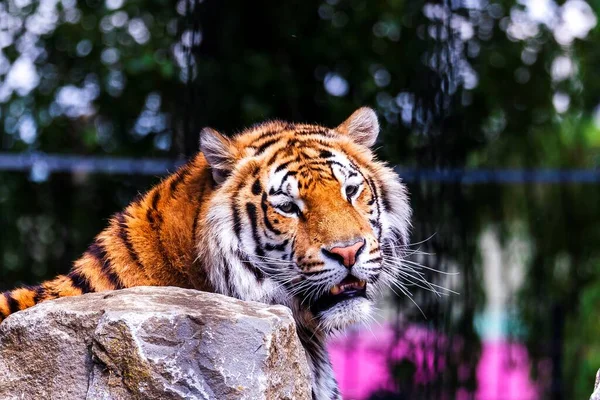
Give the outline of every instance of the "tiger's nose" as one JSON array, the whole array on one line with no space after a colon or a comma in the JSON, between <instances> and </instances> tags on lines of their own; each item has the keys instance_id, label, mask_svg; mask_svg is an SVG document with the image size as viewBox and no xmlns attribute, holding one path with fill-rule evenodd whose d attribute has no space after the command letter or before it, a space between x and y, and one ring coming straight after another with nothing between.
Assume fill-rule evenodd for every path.
<instances>
[{"instance_id":1,"label":"tiger's nose","mask_svg":"<svg viewBox=\"0 0 600 400\"><path fill-rule=\"evenodd\" d=\"M335 247L328 249L323 249L323 253L327 256L338 261L348 268L351 268L355 263L358 256L360 252L364 247L365 243L365 239L361 239L353 244L349 246L341 247Z\"/></svg>"}]
</instances>

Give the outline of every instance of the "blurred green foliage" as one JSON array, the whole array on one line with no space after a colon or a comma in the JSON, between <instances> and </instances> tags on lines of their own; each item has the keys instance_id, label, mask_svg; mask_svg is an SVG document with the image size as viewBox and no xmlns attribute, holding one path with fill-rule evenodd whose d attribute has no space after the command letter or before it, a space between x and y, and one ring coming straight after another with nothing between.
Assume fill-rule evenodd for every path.
<instances>
[{"instance_id":1,"label":"blurred green foliage","mask_svg":"<svg viewBox=\"0 0 600 400\"><path fill-rule=\"evenodd\" d=\"M600 157L600 82L595 76L600 66L600 29L595 21L600 1L550 3L545 18L527 2L499 1L447 2L342 0L287 2L206 0L200 4L162 0L10 0L0 5L0 142L2 151L185 158L196 152L199 128L210 125L229 134L269 117L336 125L360 105L371 105L380 112L383 129L377 152L391 163L413 168L597 168ZM424 323L466 343L458 354L447 352L447 370L434 387L409 389L411 395L432 398L460 387L473 394L480 341L473 322L486 303L478 244L482 232L492 226L506 243L519 226L531 252L522 289L510 302L534 360L531 376L538 378L538 360L551 360L553 367L543 398L586 398L600 363L600 338L595 309L600 309L600 229L599 184L498 184L464 185L459 182L418 181L410 184L414 215L414 241L437 234L421 247L436 254L423 261L436 269L461 271L460 280L452 287L462 294L438 301L428 292L417 292L416 299L428 317L427 323L408 299L399 298L399 319ZM33 283L65 271L109 217L159 178L60 173L39 179L27 173L0 172L0 289ZM406 389L412 367L402 364L398 374L399 388ZM566 24L569 9L579 16L574 27Z\"/></svg>"}]
</instances>

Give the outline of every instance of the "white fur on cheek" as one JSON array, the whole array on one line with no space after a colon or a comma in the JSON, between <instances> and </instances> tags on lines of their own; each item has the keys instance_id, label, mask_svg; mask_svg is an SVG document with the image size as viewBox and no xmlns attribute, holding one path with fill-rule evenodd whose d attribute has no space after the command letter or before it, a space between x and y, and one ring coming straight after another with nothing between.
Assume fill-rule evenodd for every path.
<instances>
[{"instance_id":1,"label":"white fur on cheek","mask_svg":"<svg viewBox=\"0 0 600 400\"><path fill-rule=\"evenodd\" d=\"M215 290L219 293L238 298L242 300L269 303L286 304L286 297L282 292L280 285L268 278L259 281L251 270L239 257L239 250L252 254L236 237L230 201L226 201L232 197L225 188L219 188L224 191L215 195L212 200L206 224L213 231L207 236L208 243L198 242L198 253L203 253L202 246L209 246L210 250L208 263L211 265L207 269L209 279ZM241 235L242 242L253 243L247 239L251 234L251 228L248 223L243 223ZM229 274L225 273L225 267L229 270ZM229 282L225 280L228 274ZM233 287L235 292L230 291Z\"/></svg>"},{"instance_id":2,"label":"white fur on cheek","mask_svg":"<svg viewBox=\"0 0 600 400\"><path fill-rule=\"evenodd\" d=\"M398 238L403 243L407 245L411 226L410 220L412 212L409 202L406 186L401 182L400 177L390 168L378 162L374 169L377 179L381 186L380 191L385 194L389 205L389 209L383 211L380 218L382 230L382 241L391 239L398 244Z\"/></svg>"}]
</instances>

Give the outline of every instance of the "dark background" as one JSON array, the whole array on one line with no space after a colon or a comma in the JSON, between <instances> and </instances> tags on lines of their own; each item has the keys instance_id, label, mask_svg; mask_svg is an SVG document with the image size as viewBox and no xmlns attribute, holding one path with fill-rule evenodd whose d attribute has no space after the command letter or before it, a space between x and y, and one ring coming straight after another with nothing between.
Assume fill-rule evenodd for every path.
<instances>
[{"instance_id":1,"label":"dark background","mask_svg":"<svg viewBox=\"0 0 600 400\"><path fill-rule=\"evenodd\" d=\"M460 272L450 286L461 294L439 298L416 287L415 298L428 319L404 295L395 299L399 333L407 323L421 324L466 344L459 349L441 346L438 350L448 367L426 386L413 383L414 365L408 362L391 364L398 386L391 398L440 398L461 388L470 397L476 390L475 370L481 351L481 334L476 328L478 319L485 316L491 293L486 292L481 236L492 231L503 246L515 240L523 245L522 282L507 294L505 334L513 341L526 343L532 362L531 377L543 386L542 398L569 399L589 397L600 360L600 326L596 311L600 303L600 199L598 166L600 159L600 34L596 19L600 1L454 1L450 2L341 0L288 2L254 1L86 0L9 0L0 6L0 290L37 282L66 271L115 212L197 150L198 132L206 125L230 134L254 123L275 118L336 126L360 105L375 107L383 124L377 154L396 166L409 185L414 213L413 241L434 255L417 257L418 261L442 271ZM120 170L106 173L115 160L104 157L152 158L157 164L126 162ZM59 157L79 155L96 162L89 170ZM429 280L443 284L444 275L427 270ZM537 367L542 362L552 367L542 375ZM64 161L58 169L48 155Z\"/></svg>"}]
</instances>

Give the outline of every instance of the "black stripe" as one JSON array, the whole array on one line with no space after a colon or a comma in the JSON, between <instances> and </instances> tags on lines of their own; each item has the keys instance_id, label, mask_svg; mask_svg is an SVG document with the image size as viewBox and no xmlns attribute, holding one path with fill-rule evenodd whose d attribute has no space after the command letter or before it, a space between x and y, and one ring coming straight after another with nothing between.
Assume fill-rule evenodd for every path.
<instances>
[{"instance_id":1,"label":"black stripe","mask_svg":"<svg viewBox=\"0 0 600 400\"><path fill-rule=\"evenodd\" d=\"M326 162L331 166L332 165L336 165L343 169L345 173L349 168L347 167L349 166L344 165L338 161L330 160ZM333 171L332 172L333 174Z\"/></svg>"},{"instance_id":2,"label":"black stripe","mask_svg":"<svg viewBox=\"0 0 600 400\"><path fill-rule=\"evenodd\" d=\"M229 295L233 297L239 297L237 291L231 281L231 276L229 264L230 263L227 262L223 263L224 271L224 276L227 287L229 291Z\"/></svg>"},{"instance_id":3,"label":"black stripe","mask_svg":"<svg viewBox=\"0 0 600 400\"><path fill-rule=\"evenodd\" d=\"M281 139L279 138L275 138L277 139L271 139L266 141L261 145L258 147L255 153L255 156L257 156L261 154L266 151L267 148L278 142L280 142Z\"/></svg>"},{"instance_id":4,"label":"black stripe","mask_svg":"<svg viewBox=\"0 0 600 400\"><path fill-rule=\"evenodd\" d=\"M330 151L326 150L322 150L320 153L320 157L326 158L330 158L334 156L333 155Z\"/></svg>"},{"instance_id":5,"label":"black stripe","mask_svg":"<svg viewBox=\"0 0 600 400\"><path fill-rule=\"evenodd\" d=\"M157 188L154 193L153 195L151 207L155 210L157 209L157 206L160 199L161 197L160 192Z\"/></svg>"},{"instance_id":6,"label":"black stripe","mask_svg":"<svg viewBox=\"0 0 600 400\"><path fill-rule=\"evenodd\" d=\"M158 203L161 197L157 189L153 195L151 208L147 212L147 218L154 233L156 238L157 244L156 248L160 255L165 266L171 265L171 263L164 246L161 236L161 225L163 221L162 215L157 210ZM140 259L138 254L133 245L129 236L129 228L125 220L125 216L122 212L120 215L119 224L120 228L119 235L127 249L131 258L140 269L145 270L144 266ZM173 270L173 273L178 273L178 270Z\"/></svg>"},{"instance_id":7,"label":"black stripe","mask_svg":"<svg viewBox=\"0 0 600 400\"><path fill-rule=\"evenodd\" d=\"M281 151L286 149L286 147L283 147L274 152L274 154L268 159L266 163L265 162L266 167L270 167L274 162L278 160L280 155Z\"/></svg>"},{"instance_id":8,"label":"black stripe","mask_svg":"<svg viewBox=\"0 0 600 400\"><path fill-rule=\"evenodd\" d=\"M301 265L302 268L311 268L315 266L321 266L325 264L324 262L320 261L317 261L313 262L308 262Z\"/></svg>"},{"instance_id":9,"label":"black stripe","mask_svg":"<svg viewBox=\"0 0 600 400\"><path fill-rule=\"evenodd\" d=\"M143 266L139 258L138 254L135 250L133 244L130 239L128 231L128 226L126 220L126 213L119 213L117 216L117 220L120 228L118 234L121 240L125 246L128 252L130 257L139 268L143 269Z\"/></svg>"},{"instance_id":10,"label":"black stripe","mask_svg":"<svg viewBox=\"0 0 600 400\"><path fill-rule=\"evenodd\" d=\"M392 208L391 203L389 197L387 193L384 189L383 184L381 187L381 193L383 205L386 212L391 212Z\"/></svg>"},{"instance_id":11,"label":"black stripe","mask_svg":"<svg viewBox=\"0 0 600 400\"><path fill-rule=\"evenodd\" d=\"M379 219L381 216L381 211L379 201L378 202L379 197L377 189L372 179L370 178L366 178L363 173L359 171L361 175L366 181L372 193L375 203L377 212L377 216L374 220L378 222L377 223L376 225L379 229L378 228L377 238L380 243L381 241L381 236L382 232L381 225Z\"/></svg>"},{"instance_id":12,"label":"black stripe","mask_svg":"<svg viewBox=\"0 0 600 400\"><path fill-rule=\"evenodd\" d=\"M257 209L255 205L251 203L246 203L246 210L251 223L253 237L256 245L255 254L260 257L265 255L263 250L261 246L261 242L260 237L258 232L257 217ZM260 282L265 278L262 272L250 264L245 263L243 264L247 266L253 268L250 268L254 274L257 280Z\"/></svg>"},{"instance_id":13,"label":"black stripe","mask_svg":"<svg viewBox=\"0 0 600 400\"><path fill-rule=\"evenodd\" d=\"M240 240L241 242L241 219L239 211L234 201L232 205L233 220L234 228L234 232L239 242Z\"/></svg>"},{"instance_id":14,"label":"black stripe","mask_svg":"<svg viewBox=\"0 0 600 400\"><path fill-rule=\"evenodd\" d=\"M312 126L308 127L302 127L304 128L297 127L293 127L295 128L289 130L294 130L294 133L295 137L307 136L314 135L327 136L331 136L329 130L326 128L321 127L317 126Z\"/></svg>"},{"instance_id":15,"label":"black stripe","mask_svg":"<svg viewBox=\"0 0 600 400\"><path fill-rule=\"evenodd\" d=\"M287 239L285 240L279 244L266 243L265 245L265 249L268 251L283 251L285 250L288 243L288 241Z\"/></svg>"},{"instance_id":16,"label":"black stripe","mask_svg":"<svg viewBox=\"0 0 600 400\"><path fill-rule=\"evenodd\" d=\"M259 283L263 281L265 277L265 273L264 275L260 269L259 269L254 265L253 265L246 255L239 251L235 253L236 255L244 266L244 267L252 272Z\"/></svg>"},{"instance_id":17,"label":"black stripe","mask_svg":"<svg viewBox=\"0 0 600 400\"><path fill-rule=\"evenodd\" d=\"M72 285L77 288L81 290L83 294L94 292L94 291L89 281L85 276L78 272L72 271L67 275L70 279L72 281Z\"/></svg>"},{"instance_id":18,"label":"black stripe","mask_svg":"<svg viewBox=\"0 0 600 400\"><path fill-rule=\"evenodd\" d=\"M156 219L160 222L162 222L162 217L157 212L157 207L161 197L160 193L158 189L155 189L154 193L152 195L151 203L151 207L147 210L146 215L147 218L151 225L155 223L155 216L156 214Z\"/></svg>"},{"instance_id":19,"label":"black stripe","mask_svg":"<svg viewBox=\"0 0 600 400\"><path fill-rule=\"evenodd\" d=\"M275 169L275 173L279 172L285 168L290 164L293 162L297 162L297 160L291 160L286 162L285 162L281 164Z\"/></svg>"},{"instance_id":20,"label":"black stripe","mask_svg":"<svg viewBox=\"0 0 600 400\"><path fill-rule=\"evenodd\" d=\"M258 195L260 194L262 190L261 185L259 179L256 179L253 185L251 190L254 195Z\"/></svg>"},{"instance_id":21,"label":"black stripe","mask_svg":"<svg viewBox=\"0 0 600 400\"><path fill-rule=\"evenodd\" d=\"M171 196L174 196L178 186L181 184L190 173L190 169L189 164L187 164L178 171L175 178L171 181L170 186L170 190ZM152 207L155 207L154 203Z\"/></svg>"},{"instance_id":22,"label":"black stripe","mask_svg":"<svg viewBox=\"0 0 600 400\"><path fill-rule=\"evenodd\" d=\"M283 177L281 183L280 188L281 188L287 179L291 176L296 176L298 173L298 171L288 170Z\"/></svg>"},{"instance_id":23,"label":"black stripe","mask_svg":"<svg viewBox=\"0 0 600 400\"><path fill-rule=\"evenodd\" d=\"M10 314L20 311L20 309L19 304L17 300L13 298L10 292L5 292L4 295L5 299L6 299Z\"/></svg>"},{"instance_id":24,"label":"black stripe","mask_svg":"<svg viewBox=\"0 0 600 400\"><path fill-rule=\"evenodd\" d=\"M281 135L284 130L285 129L280 129L282 130L269 130L262 133L259 136L256 140L258 141L270 137ZM257 126L252 128L253 129L259 129L260 127L260 125Z\"/></svg>"},{"instance_id":25,"label":"black stripe","mask_svg":"<svg viewBox=\"0 0 600 400\"><path fill-rule=\"evenodd\" d=\"M332 397L331 400L337 400L339 398L340 394L339 390L337 386L336 385L333 389Z\"/></svg>"},{"instance_id":26,"label":"black stripe","mask_svg":"<svg viewBox=\"0 0 600 400\"><path fill-rule=\"evenodd\" d=\"M300 143L300 147L309 147L314 150L319 150L319 145L324 146L326 149L330 147L326 144L317 143L313 141L301 141L293 140L288 143L284 146L277 149L267 161L264 165L269 167L279 159L282 152L289 153L288 149L290 148L293 143ZM285 162L282 165L278 166L277 171L282 170L286 166L291 163L297 162L312 163L319 159L320 163L324 164L327 162L317 158L311 157L307 157L305 153L303 153L306 158L303 159L297 156L292 159ZM290 157L290 154L286 154L286 157Z\"/></svg>"},{"instance_id":27,"label":"black stripe","mask_svg":"<svg viewBox=\"0 0 600 400\"><path fill-rule=\"evenodd\" d=\"M265 138L270 138L268 141L263 143L259 148L260 149L268 142L272 142L269 145L279 141L283 139L282 137L274 138L274 136L281 136L285 129L290 130L294 130L294 134L295 138L305 136L316 135L330 137L329 130L321 128L321 129L317 127L311 128L298 129L292 126L293 127L287 127L283 130L277 131L269 131L262 134L255 140L260 141L267 139ZM263 151L264 149L257 151L257 155ZM325 143L320 143L323 145Z\"/></svg>"},{"instance_id":28,"label":"black stripe","mask_svg":"<svg viewBox=\"0 0 600 400\"><path fill-rule=\"evenodd\" d=\"M101 265L101 269L104 275L110 282L116 290L123 289L124 286L119 276L114 272L110 261L105 250L104 246L97 241L95 241L88 249L87 253L98 261Z\"/></svg>"},{"instance_id":29,"label":"black stripe","mask_svg":"<svg viewBox=\"0 0 600 400\"><path fill-rule=\"evenodd\" d=\"M287 171L283 178L279 187L280 192L281 191L287 180L290 176L295 176L297 175L297 171Z\"/></svg>"},{"instance_id":30,"label":"black stripe","mask_svg":"<svg viewBox=\"0 0 600 400\"><path fill-rule=\"evenodd\" d=\"M35 291L34 298L34 303L37 304L41 302L43 297L44 297L46 291L44 287L42 286L38 286L34 288L31 289Z\"/></svg>"},{"instance_id":31,"label":"black stripe","mask_svg":"<svg viewBox=\"0 0 600 400\"><path fill-rule=\"evenodd\" d=\"M318 271L302 271L303 275L308 276L316 276L329 272L328 270L320 270Z\"/></svg>"},{"instance_id":32,"label":"black stripe","mask_svg":"<svg viewBox=\"0 0 600 400\"><path fill-rule=\"evenodd\" d=\"M330 166L331 161L326 161L319 159L313 159L309 160L304 160L304 161L306 165L311 167L318 166Z\"/></svg>"},{"instance_id":33,"label":"black stripe","mask_svg":"<svg viewBox=\"0 0 600 400\"><path fill-rule=\"evenodd\" d=\"M241 234L242 226L240 212L237 205L237 197L239 193L243 187L246 181L242 181L236 188L232 200L231 208L233 217L234 228L234 232L239 242L241 242Z\"/></svg>"},{"instance_id":34,"label":"black stripe","mask_svg":"<svg viewBox=\"0 0 600 400\"><path fill-rule=\"evenodd\" d=\"M320 127L316 126L308 128L302 128L300 129L296 132L296 136L313 135L317 135L326 136L328 137L332 136L330 130L327 128Z\"/></svg>"},{"instance_id":35,"label":"black stripe","mask_svg":"<svg viewBox=\"0 0 600 400\"><path fill-rule=\"evenodd\" d=\"M264 251L261 246L261 240L258 232L257 217L257 209L255 205L251 203L246 203L246 210L248 217L250 220L250 226L251 224L253 238L255 242L256 248L255 253L259 256L264 256Z\"/></svg>"},{"instance_id":36,"label":"black stripe","mask_svg":"<svg viewBox=\"0 0 600 400\"><path fill-rule=\"evenodd\" d=\"M378 191L376 186L371 178L368 178L367 181L370 188L372 192L375 199L376 206L378 214L378 218L381 214L381 212L378 201L379 197Z\"/></svg>"},{"instance_id":37,"label":"black stripe","mask_svg":"<svg viewBox=\"0 0 600 400\"><path fill-rule=\"evenodd\" d=\"M381 278L381 274L377 273L379 274L374 275L369 279L369 283L376 284L379 280Z\"/></svg>"},{"instance_id":38,"label":"black stripe","mask_svg":"<svg viewBox=\"0 0 600 400\"><path fill-rule=\"evenodd\" d=\"M376 219L369 219L369 222L375 227L379 230L381 229L381 225L379 221Z\"/></svg>"},{"instance_id":39,"label":"black stripe","mask_svg":"<svg viewBox=\"0 0 600 400\"><path fill-rule=\"evenodd\" d=\"M263 214L263 219L266 229L276 234L277 235L281 235L282 232L273 226L271 222L269 221L268 216L268 212L267 195L263 191L263 195L261 201L261 207Z\"/></svg>"},{"instance_id":40,"label":"black stripe","mask_svg":"<svg viewBox=\"0 0 600 400\"><path fill-rule=\"evenodd\" d=\"M329 168L325 168L325 166L317 166L309 164L302 170L306 170L318 173L320 177L320 178L327 179L336 179L329 176L330 169Z\"/></svg>"}]
</instances>

